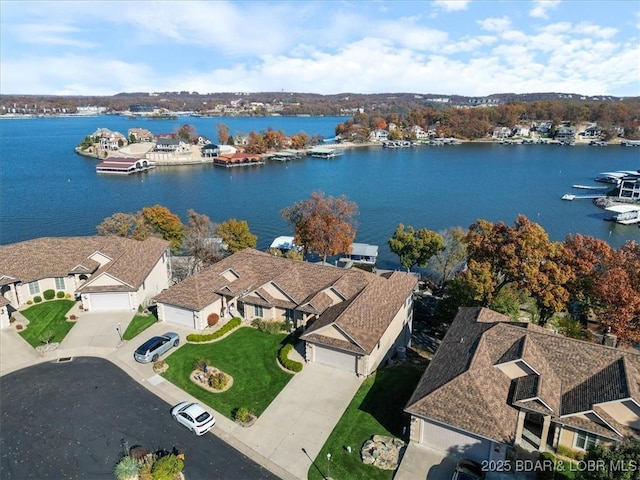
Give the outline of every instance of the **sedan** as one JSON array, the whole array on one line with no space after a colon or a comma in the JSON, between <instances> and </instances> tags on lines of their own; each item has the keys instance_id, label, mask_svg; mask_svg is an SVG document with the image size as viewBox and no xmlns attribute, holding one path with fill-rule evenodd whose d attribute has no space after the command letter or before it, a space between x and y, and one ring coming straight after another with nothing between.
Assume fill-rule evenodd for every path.
<instances>
[{"instance_id":1,"label":"sedan","mask_svg":"<svg viewBox=\"0 0 640 480\"><path fill-rule=\"evenodd\" d=\"M139 362L142 363L156 362L160 356L173 347L178 347L180 339L178 334L174 332L168 332L160 336L155 336L143 343L134 353L134 359Z\"/></svg>"},{"instance_id":2,"label":"sedan","mask_svg":"<svg viewBox=\"0 0 640 480\"><path fill-rule=\"evenodd\" d=\"M214 416L205 410L198 404L184 401L175 406L171 411L171 413L175 420L184 425L197 435L202 435L209 431L214 426L216 421Z\"/></svg>"}]
</instances>

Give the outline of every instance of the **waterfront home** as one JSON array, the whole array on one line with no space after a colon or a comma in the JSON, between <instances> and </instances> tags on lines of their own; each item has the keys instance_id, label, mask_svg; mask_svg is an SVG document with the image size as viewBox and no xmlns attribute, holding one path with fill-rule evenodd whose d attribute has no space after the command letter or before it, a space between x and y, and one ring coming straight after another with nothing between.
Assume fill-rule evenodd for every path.
<instances>
[{"instance_id":1,"label":"waterfront home","mask_svg":"<svg viewBox=\"0 0 640 480\"><path fill-rule=\"evenodd\" d=\"M429 133L427 132L421 127L417 125L415 125L411 127L410 131L413 137L417 140L426 140L430 138Z\"/></svg>"},{"instance_id":2,"label":"waterfront home","mask_svg":"<svg viewBox=\"0 0 640 480\"><path fill-rule=\"evenodd\" d=\"M93 139L98 139L99 147L104 150L117 150L123 146L127 145L128 143L127 139L121 133L112 131L106 128L98 128L92 135Z\"/></svg>"},{"instance_id":3,"label":"waterfront home","mask_svg":"<svg viewBox=\"0 0 640 480\"><path fill-rule=\"evenodd\" d=\"M91 236L87 237L48 237L0 246L0 295L8 301L12 308L17 309L34 301L35 297L42 298L44 290L52 290L69 294L80 299L85 311L135 311L140 305L147 306L152 296L167 288L169 283L169 242L153 237L142 241L112 236Z\"/></svg>"},{"instance_id":4,"label":"waterfront home","mask_svg":"<svg viewBox=\"0 0 640 480\"><path fill-rule=\"evenodd\" d=\"M148 129L140 128L130 128L128 131L129 138L133 138L136 142L151 142L154 140L154 136Z\"/></svg>"},{"instance_id":5,"label":"waterfront home","mask_svg":"<svg viewBox=\"0 0 640 480\"><path fill-rule=\"evenodd\" d=\"M221 151L219 146L215 144L211 143L202 146L201 151L201 155L206 158L213 157L215 157L219 155Z\"/></svg>"},{"instance_id":6,"label":"waterfront home","mask_svg":"<svg viewBox=\"0 0 640 480\"><path fill-rule=\"evenodd\" d=\"M381 129L375 129L371 131L370 138L371 141L384 141L388 139L389 133L387 130Z\"/></svg>"},{"instance_id":7,"label":"waterfront home","mask_svg":"<svg viewBox=\"0 0 640 480\"><path fill-rule=\"evenodd\" d=\"M158 152L173 153L177 153L187 151L189 150L189 144L182 139L168 138L158 138L155 146L154 151Z\"/></svg>"},{"instance_id":8,"label":"waterfront home","mask_svg":"<svg viewBox=\"0 0 640 480\"><path fill-rule=\"evenodd\" d=\"M378 246L361 243L353 243L349 252L344 254L339 260L341 262L359 264L375 265L378 254Z\"/></svg>"},{"instance_id":9,"label":"waterfront home","mask_svg":"<svg viewBox=\"0 0 640 480\"><path fill-rule=\"evenodd\" d=\"M503 126L504 127L499 127L494 129L491 137L497 140L502 140L506 138L511 136L511 129Z\"/></svg>"},{"instance_id":10,"label":"waterfront home","mask_svg":"<svg viewBox=\"0 0 640 480\"><path fill-rule=\"evenodd\" d=\"M121 157L109 157L96 166L96 172L100 174L115 174L126 175L146 171L155 167L155 163L149 160L145 159Z\"/></svg>"},{"instance_id":11,"label":"waterfront home","mask_svg":"<svg viewBox=\"0 0 640 480\"><path fill-rule=\"evenodd\" d=\"M293 328L302 332L301 340L305 343L305 357L308 362L316 362L365 376L373 373L380 364L395 353L398 348L407 346L411 339L412 317L412 294L417 284L417 277L401 272L393 272L381 276L358 269L342 269L278 257L252 249L245 249L230 256L175 285L156 296L159 320L197 330L206 329L208 315L217 314L226 319L237 315L248 323L257 318L267 321L291 321Z\"/></svg>"},{"instance_id":12,"label":"waterfront home","mask_svg":"<svg viewBox=\"0 0 640 480\"><path fill-rule=\"evenodd\" d=\"M630 350L623 350L565 337L553 331L529 323L515 322L508 317L486 308L465 307L460 309L431 362L417 386L405 409L411 416L409 439L444 453L457 452L475 461L500 461L505 459L508 449L518 446L529 450L554 451L559 447L582 451L595 444L609 444L640 438L640 355Z\"/></svg>"},{"instance_id":13,"label":"waterfront home","mask_svg":"<svg viewBox=\"0 0 640 480\"><path fill-rule=\"evenodd\" d=\"M564 126L559 126L555 133L555 138L558 142L566 144L571 144L575 142L575 138L576 134L574 127Z\"/></svg>"}]
</instances>

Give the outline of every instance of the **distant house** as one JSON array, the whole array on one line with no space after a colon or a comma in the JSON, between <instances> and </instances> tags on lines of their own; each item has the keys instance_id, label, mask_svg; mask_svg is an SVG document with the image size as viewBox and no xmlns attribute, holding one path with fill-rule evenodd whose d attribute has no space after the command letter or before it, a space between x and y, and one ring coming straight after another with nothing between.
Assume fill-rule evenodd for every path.
<instances>
[{"instance_id":1,"label":"distant house","mask_svg":"<svg viewBox=\"0 0 640 480\"><path fill-rule=\"evenodd\" d=\"M106 150L117 150L123 146L127 145L128 143L127 139L121 133L112 131L108 129L104 128L99 128L91 137L99 139L99 148Z\"/></svg>"},{"instance_id":2,"label":"distant house","mask_svg":"<svg viewBox=\"0 0 640 480\"><path fill-rule=\"evenodd\" d=\"M177 152L180 146L183 141L178 139L172 138L158 138L156 142L156 147L155 145L154 151L161 152Z\"/></svg>"},{"instance_id":3,"label":"distant house","mask_svg":"<svg viewBox=\"0 0 640 480\"><path fill-rule=\"evenodd\" d=\"M569 338L529 323L513 322L510 318L486 308L467 307L461 308L405 408L411 416L410 440L443 452L457 452L477 461L500 461L505 459L508 449L518 446L531 450L554 451L560 446L581 451L595 444L606 445L640 438L640 354Z\"/></svg>"},{"instance_id":4,"label":"distant house","mask_svg":"<svg viewBox=\"0 0 640 480\"><path fill-rule=\"evenodd\" d=\"M503 126L504 127L499 127L494 129L492 134L492 138L499 140L502 140L511 136L511 129Z\"/></svg>"},{"instance_id":5,"label":"distant house","mask_svg":"<svg viewBox=\"0 0 640 480\"><path fill-rule=\"evenodd\" d=\"M575 140L576 132L573 127L565 126L559 126L555 133L555 139L562 143L573 143Z\"/></svg>"},{"instance_id":6,"label":"distant house","mask_svg":"<svg viewBox=\"0 0 640 480\"><path fill-rule=\"evenodd\" d=\"M149 130L141 128L130 128L128 132L129 137L133 137L137 142L151 142L154 140L154 136Z\"/></svg>"},{"instance_id":7,"label":"distant house","mask_svg":"<svg viewBox=\"0 0 640 480\"><path fill-rule=\"evenodd\" d=\"M427 132L421 127L417 125L413 125L410 130L414 137L418 140L425 140L430 138L428 132Z\"/></svg>"},{"instance_id":8,"label":"distant house","mask_svg":"<svg viewBox=\"0 0 640 480\"><path fill-rule=\"evenodd\" d=\"M139 305L148 305L151 297L168 287L169 242L154 237L141 241L112 236L92 236L88 237L58 237L42 238L0 246L0 294L13 308L17 309L49 289L64 292L80 298L84 309L88 311L135 311Z\"/></svg>"},{"instance_id":9,"label":"distant house","mask_svg":"<svg viewBox=\"0 0 640 480\"><path fill-rule=\"evenodd\" d=\"M201 155L204 157L214 157L219 155L221 151L220 147L218 145L211 143L210 143L203 146L202 145L201 151Z\"/></svg>"},{"instance_id":10,"label":"distant house","mask_svg":"<svg viewBox=\"0 0 640 480\"><path fill-rule=\"evenodd\" d=\"M620 181L620 188L618 197L621 199L632 200L640 200L640 172L636 175L628 175L623 177Z\"/></svg>"},{"instance_id":11,"label":"distant house","mask_svg":"<svg viewBox=\"0 0 640 480\"><path fill-rule=\"evenodd\" d=\"M199 330L205 329L208 315L215 313L226 319L237 316L248 322L258 317L266 321L288 320L302 332L301 340L305 342L305 357L307 361L328 365L363 376L369 375L401 347L406 347L411 339L412 317L412 293L417 284L417 277L401 272L395 272L382 276L356 269L343 269L278 257L252 249L244 249L206 268L156 296L159 320Z\"/></svg>"},{"instance_id":12,"label":"distant house","mask_svg":"<svg viewBox=\"0 0 640 480\"><path fill-rule=\"evenodd\" d=\"M513 130L513 136L524 137L529 137L530 135L530 128L525 126L517 125Z\"/></svg>"},{"instance_id":13,"label":"distant house","mask_svg":"<svg viewBox=\"0 0 640 480\"><path fill-rule=\"evenodd\" d=\"M387 130L381 129L375 129L371 132L370 136L370 140L373 141L384 141L388 139L389 133Z\"/></svg>"},{"instance_id":14,"label":"distant house","mask_svg":"<svg viewBox=\"0 0 640 480\"><path fill-rule=\"evenodd\" d=\"M581 133L582 136L590 138L599 138L602 133L602 129L596 125L592 125L588 127Z\"/></svg>"}]
</instances>

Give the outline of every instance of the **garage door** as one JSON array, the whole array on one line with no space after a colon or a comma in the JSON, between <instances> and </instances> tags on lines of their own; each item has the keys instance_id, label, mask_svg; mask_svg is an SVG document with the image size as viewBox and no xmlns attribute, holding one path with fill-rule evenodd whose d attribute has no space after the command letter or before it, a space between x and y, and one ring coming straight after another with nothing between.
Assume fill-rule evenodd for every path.
<instances>
[{"instance_id":1,"label":"garage door","mask_svg":"<svg viewBox=\"0 0 640 480\"><path fill-rule=\"evenodd\" d=\"M450 453L455 452L460 456L480 462L484 460L488 460L490 455L492 442L449 427L445 427L428 421L422 420L422 443L436 450Z\"/></svg>"},{"instance_id":2,"label":"garage door","mask_svg":"<svg viewBox=\"0 0 640 480\"><path fill-rule=\"evenodd\" d=\"M164 321L178 325L184 326L190 328L194 328L194 318L193 311L172 306L168 305L164 305Z\"/></svg>"},{"instance_id":3,"label":"garage door","mask_svg":"<svg viewBox=\"0 0 640 480\"><path fill-rule=\"evenodd\" d=\"M129 294L125 292L126 293L90 293L90 311L127 311L131 310L129 298Z\"/></svg>"},{"instance_id":4,"label":"garage door","mask_svg":"<svg viewBox=\"0 0 640 480\"><path fill-rule=\"evenodd\" d=\"M355 355L315 345L314 348L314 362L334 367L356 373L356 361L357 357Z\"/></svg>"}]
</instances>

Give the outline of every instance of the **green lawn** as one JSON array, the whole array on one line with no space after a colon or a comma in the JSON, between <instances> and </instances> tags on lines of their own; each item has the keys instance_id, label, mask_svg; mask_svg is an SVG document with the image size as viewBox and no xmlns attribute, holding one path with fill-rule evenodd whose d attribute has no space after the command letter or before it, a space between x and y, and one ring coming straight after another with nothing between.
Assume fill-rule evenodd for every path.
<instances>
[{"instance_id":1,"label":"green lawn","mask_svg":"<svg viewBox=\"0 0 640 480\"><path fill-rule=\"evenodd\" d=\"M383 470L362 463L360 457L360 447L374 434L393 436L408 441L408 430L403 436L403 427L408 426L408 417L403 412L406 403L413 392L424 370L424 366L400 365L381 369L363 383L310 468L308 474L308 480L323 480L325 475L336 479L345 478L352 480L391 480L396 472ZM346 446L351 446L351 454L346 451ZM330 466L327 458L327 453L331 454Z\"/></svg>"},{"instance_id":2,"label":"green lawn","mask_svg":"<svg viewBox=\"0 0 640 480\"><path fill-rule=\"evenodd\" d=\"M145 315L137 314L131 321L123 335L124 340L131 340L143 331L152 325L157 322L157 318L152 314Z\"/></svg>"},{"instance_id":3,"label":"green lawn","mask_svg":"<svg viewBox=\"0 0 640 480\"><path fill-rule=\"evenodd\" d=\"M19 333L29 344L35 347L46 344L42 338L51 334L52 338L48 342L61 342L75 324L75 322L68 322L65 316L75 303L74 300L62 300L56 300L46 301L42 303L36 304L21 312L29 321L28 327L23 331Z\"/></svg>"},{"instance_id":4,"label":"green lawn","mask_svg":"<svg viewBox=\"0 0 640 480\"><path fill-rule=\"evenodd\" d=\"M277 364L277 354L282 342L286 338L286 334L268 334L252 328L245 327L237 330L224 339L217 342L206 344L186 344L165 359L170 368L162 375L176 385L227 417L232 419L232 412L239 407L246 407L253 410L257 417L261 414L284 387L293 376L283 371ZM212 366L218 368L233 377L233 386L223 393L211 393L199 387L190 381L189 376L194 369L195 361L201 358L206 358Z\"/></svg>"}]
</instances>

